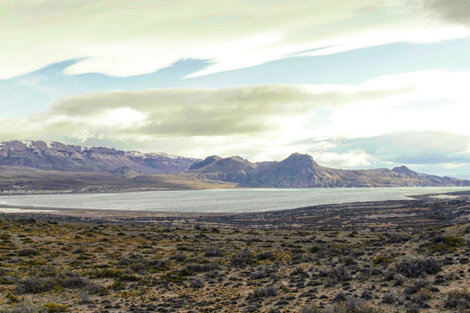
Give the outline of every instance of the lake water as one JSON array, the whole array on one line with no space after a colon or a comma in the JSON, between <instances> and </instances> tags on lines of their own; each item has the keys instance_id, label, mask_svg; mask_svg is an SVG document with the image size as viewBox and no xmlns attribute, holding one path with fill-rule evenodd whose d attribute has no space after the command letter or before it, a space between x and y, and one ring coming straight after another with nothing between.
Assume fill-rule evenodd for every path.
<instances>
[{"instance_id":1,"label":"lake water","mask_svg":"<svg viewBox=\"0 0 470 313\"><path fill-rule=\"evenodd\" d=\"M402 187L398 188L329 188L307 189L247 189L211 190L161 191L96 194L31 195L9 196L0 196L0 205L27 206L49 208L96 209L109 210L123 210L177 212L249 212L288 209L314 205L363 201L374 201L407 199L408 195L415 195L456 191L463 190L470 190L470 188L448 187Z\"/></svg>"}]
</instances>

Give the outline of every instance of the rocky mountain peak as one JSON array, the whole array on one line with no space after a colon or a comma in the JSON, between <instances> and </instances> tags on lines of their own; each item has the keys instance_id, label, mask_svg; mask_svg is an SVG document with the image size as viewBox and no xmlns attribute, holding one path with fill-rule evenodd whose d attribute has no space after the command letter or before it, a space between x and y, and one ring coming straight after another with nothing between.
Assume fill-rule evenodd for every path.
<instances>
[{"instance_id":1,"label":"rocky mountain peak","mask_svg":"<svg viewBox=\"0 0 470 313\"><path fill-rule=\"evenodd\" d=\"M206 157L203 161L193 163L189 168L190 171L201 169L214 163L222 159L221 157L216 155Z\"/></svg>"},{"instance_id":2,"label":"rocky mountain peak","mask_svg":"<svg viewBox=\"0 0 470 313\"><path fill-rule=\"evenodd\" d=\"M407 167L403 165L402 166L396 167L392 169L392 171L397 173L402 174L409 176L411 175L413 176L417 174L415 171L413 171Z\"/></svg>"},{"instance_id":3,"label":"rocky mountain peak","mask_svg":"<svg viewBox=\"0 0 470 313\"><path fill-rule=\"evenodd\" d=\"M288 166L288 165L297 167L306 168L313 168L318 166L318 165L309 154L302 154L297 152L292 154L280 163L284 166Z\"/></svg>"}]
</instances>

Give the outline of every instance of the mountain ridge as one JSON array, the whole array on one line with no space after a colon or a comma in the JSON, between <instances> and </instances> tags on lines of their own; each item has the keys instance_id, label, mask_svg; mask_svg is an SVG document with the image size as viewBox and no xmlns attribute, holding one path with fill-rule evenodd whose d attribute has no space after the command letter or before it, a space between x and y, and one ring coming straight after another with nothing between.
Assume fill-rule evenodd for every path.
<instances>
[{"instance_id":1,"label":"mountain ridge","mask_svg":"<svg viewBox=\"0 0 470 313\"><path fill-rule=\"evenodd\" d=\"M401 166L390 169L385 168L354 170L337 169L324 167L315 162L311 156L307 154L293 153L284 160L277 162L263 162L253 163L243 159L239 160L237 157L221 158L196 169L190 170L201 178L210 179L216 179L228 182L237 182L242 187L303 188L334 187L397 187L426 186L470 186L470 181L415 172L405 166ZM241 163L237 167L223 168L220 164L228 159Z\"/></svg>"},{"instance_id":2,"label":"mountain ridge","mask_svg":"<svg viewBox=\"0 0 470 313\"><path fill-rule=\"evenodd\" d=\"M136 151L127 151L103 147L84 147L56 142L32 141L16 141L0 143L0 177L23 176L21 186L31 186L30 181L24 178L28 175L36 177L40 176L47 182L53 171L67 177L57 181L56 185L60 187L60 180L69 185L70 181L84 177L81 173L86 173L88 178L80 180L80 187L89 184L96 177L106 182L116 177L124 185L128 184L154 188L161 186L176 186L167 182L177 182L178 188L182 188L203 182L217 186L232 186L248 188L309 188L332 187L379 187L444 186L470 186L470 181L415 172L405 166L399 166L392 169L387 168L352 170L330 168L319 165L309 154L294 153L280 161L251 162L239 156L223 157L212 155L203 159L189 158L169 155L164 153L144 153ZM9 190L11 183L5 182L2 188ZM155 175L160 175L157 180ZM156 180L160 185L155 185ZM216 182L228 183L222 184Z\"/></svg>"},{"instance_id":3,"label":"mountain ridge","mask_svg":"<svg viewBox=\"0 0 470 313\"><path fill-rule=\"evenodd\" d=\"M105 172L112 173L117 171L129 169L139 174L171 174L183 172L189 169L190 165L199 160L195 158L188 158L177 156L169 155L165 153L144 153L136 151L127 151L103 147L85 147L73 145L69 145L58 142L30 141L24 141L15 140L0 143L0 165L7 166L19 166L35 168L42 170L72 171L85 172Z\"/></svg>"}]
</instances>

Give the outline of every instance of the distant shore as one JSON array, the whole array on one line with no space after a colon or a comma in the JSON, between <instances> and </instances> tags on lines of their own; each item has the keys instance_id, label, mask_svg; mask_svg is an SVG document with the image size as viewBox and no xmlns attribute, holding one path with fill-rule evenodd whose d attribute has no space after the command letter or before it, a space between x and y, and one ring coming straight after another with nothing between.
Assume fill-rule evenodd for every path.
<instances>
[{"instance_id":1,"label":"distant shore","mask_svg":"<svg viewBox=\"0 0 470 313\"><path fill-rule=\"evenodd\" d=\"M231 213L151 211L137 210L70 209L64 208L0 205L0 216L7 218L31 217L46 220L78 220L118 222L129 221L142 223L169 224L215 224L229 226L271 227L291 227L297 225L315 225L321 227L345 227L360 224L394 225L398 227L405 225L448 224L470 221L470 209L464 209L457 212L452 211L458 208L466 208L470 203L470 191L455 191L446 193L409 196L413 199L405 200L397 200L353 202L317 205L291 209L257 212Z\"/></svg>"}]
</instances>

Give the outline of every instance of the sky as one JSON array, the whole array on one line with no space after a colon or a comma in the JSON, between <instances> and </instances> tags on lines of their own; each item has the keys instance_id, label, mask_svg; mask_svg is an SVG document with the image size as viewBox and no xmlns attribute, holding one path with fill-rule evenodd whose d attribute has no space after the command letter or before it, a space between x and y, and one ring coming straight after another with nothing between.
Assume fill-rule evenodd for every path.
<instances>
[{"instance_id":1,"label":"sky","mask_svg":"<svg viewBox=\"0 0 470 313\"><path fill-rule=\"evenodd\" d=\"M448 176L470 175L470 1L466 0L328 0L229 0L225 1L155 0L128 1L114 0L1 0L0 6L0 141L20 139L57 141L86 146L105 146L147 152L160 152L202 158L209 155L233 156L238 155L253 161L280 160L294 152L309 153L321 165L347 169L407 166L417 171Z\"/></svg>"}]
</instances>

